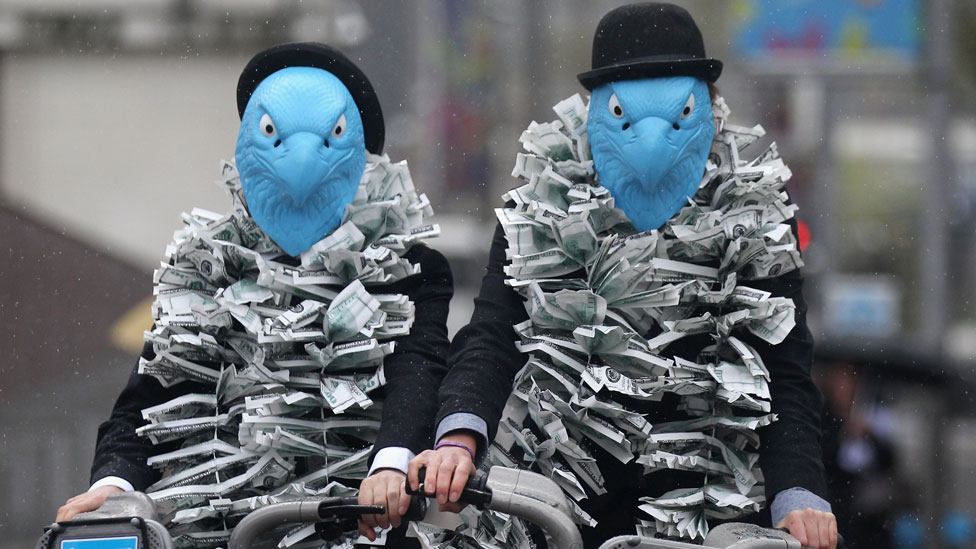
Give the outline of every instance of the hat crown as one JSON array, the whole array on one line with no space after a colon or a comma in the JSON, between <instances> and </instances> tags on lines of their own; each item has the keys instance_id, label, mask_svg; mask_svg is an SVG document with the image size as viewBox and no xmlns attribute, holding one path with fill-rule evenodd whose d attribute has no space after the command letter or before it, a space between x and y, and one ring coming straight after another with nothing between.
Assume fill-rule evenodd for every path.
<instances>
[{"instance_id":1,"label":"hat crown","mask_svg":"<svg viewBox=\"0 0 976 549\"><path fill-rule=\"evenodd\" d=\"M684 8L668 3L643 3L623 6L608 13L601 19L594 37L592 55L592 69L599 68L641 58L656 57L663 59L705 59L705 51L703 39L700 31L690 14Z\"/></svg>"},{"instance_id":2,"label":"hat crown","mask_svg":"<svg viewBox=\"0 0 976 549\"><path fill-rule=\"evenodd\" d=\"M593 42L591 70L577 76L581 83L590 90L599 85L614 81L667 76L692 76L713 82L721 75L722 62L706 57L702 34L690 14L684 8L666 3L649 2L621 6L607 13L598 24Z\"/></svg>"}]
</instances>

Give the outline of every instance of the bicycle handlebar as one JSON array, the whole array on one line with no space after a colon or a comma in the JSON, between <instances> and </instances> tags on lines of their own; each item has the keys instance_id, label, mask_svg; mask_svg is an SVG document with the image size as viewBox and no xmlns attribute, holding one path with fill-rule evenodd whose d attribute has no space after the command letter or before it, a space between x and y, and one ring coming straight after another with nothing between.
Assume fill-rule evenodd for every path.
<instances>
[{"instance_id":1,"label":"bicycle handlebar","mask_svg":"<svg viewBox=\"0 0 976 549\"><path fill-rule=\"evenodd\" d=\"M573 521L569 504L559 487L549 478L527 471L493 467L487 476L483 474L473 476L462 491L461 502L522 517L540 526L548 539L550 547L562 549L583 549L580 534ZM273 504L251 512L236 526L228 543L228 549L250 549L252 541L269 529L289 523L317 523L338 518L358 518L363 514L384 514L386 509L381 506L361 506L355 498L325 498ZM424 512L417 512L418 506L426 504L426 497L413 497L411 501L411 510L404 516L404 520L421 520ZM411 494L424 496L422 483L426 472L421 469L421 489Z\"/></svg>"},{"instance_id":2,"label":"bicycle handlebar","mask_svg":"<svg viewBox=\"0 0 976 549\"><path fill-rule=\"evenodd\" d=\"M520 517L541 527L547 538L548 546L557 549L583 549L580 533L573 520L573 514L565 495L550 478L528 471L493 466L486 476L482 471L468 479L459 502ZM354 520L365 514L385 514L385 507L359 505L356 498L338 498L334 497L281 503L261 508L250 513L235 527L227 549L250 549L252 541L260 534L274 527L289 523L317 523L316 529L320 534L343 531L344 527L336 519ZM720 543L715 547L769 547L770 545L748 545L759 537L777 538L788 547L799 548L799 544L791 535L769 536L769 530L762 529L766 534L757 537L759 526L725 524L714 529L707 540ZM701 546L666 540L648 540L634 536L621 536L608 541L601 547L657 547L692 548ZM422 520L426 503L424 484L426 470L421 468L419 490L413 491L407 485L407 492L417 497L411 498L410 510L403 517L404 521ZM713 535L724 529L726 534L720 541ZM843 548L843 538L839 536L838 549ZM757 532L742 530L743 527L757 529Z\"/></svg>"},{"instance_id":3,"label":"bicycle handlebar","mask_svg":"<svg viewBox=\"0 0 976 549\"><path fill-rule=\"evenodd\" d=\"M250 549L251 543L261 534L275 527L292 523L319 523L330 520L334 522L338 519L357 520L364 514L385 514L385 507L378 505L360 505L356 497L333 497L321 499L309 499L275 504L260 508L248 514L235 528L228 543L228 548L239 549ZM415 507L412 501L411 508ZM420 512L420 518L424 513Z\"/></svg>"},{"instance_id":4,"label":"bicycle handlebar","mask_svg":"<svg viewBox=\"0 0 976 549\"><path fill-rule=\"evenodd\" d=\"M562 490L550 478L528 471L495 466L486 475L481 471L476 472L466 483L459 498L459 503L475 505L480 508L511 514L525 519L541 527L547 539L549 547L564 549L582 549L582 540L573 519L573 514ZM426 496L424 485L427 468L421 468L418 474L420 483L416 492L407 485L407 493Z\"/></svg>"}]
</instances>

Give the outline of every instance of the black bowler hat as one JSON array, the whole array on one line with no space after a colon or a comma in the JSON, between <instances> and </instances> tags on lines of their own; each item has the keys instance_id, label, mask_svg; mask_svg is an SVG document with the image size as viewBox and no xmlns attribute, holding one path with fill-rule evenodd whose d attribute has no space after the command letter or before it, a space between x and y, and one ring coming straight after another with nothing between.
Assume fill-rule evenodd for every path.
<instances>
[{"instance_id":1,"label":"black bowler hat","mask_svg":"<svg viewBox=\"0 0 976 549\"><path fill-rule=\"evenodd\" d=\"M592 70L577 75L581 84L589 90L608 82L654 77L673 76L693 76L712 82L717 80L722 70L722 61L706 58L702 36L695 22L686 10L676 5L664 3L640 3L622 6L607 13L599 23L594 37L592 53Z\"/></svg>"},{"instance_id":2,"label":"black bowler hat","mask_svg":"<svg viewBox=\"0 0 976 549\"><path fill-rule=\"evenodd\" d=\"M365 148L372 153L381 155L385 137L385 126L381 108L373 87L364 73L351 61L338 50L321 43L306 42L277 45L256 54L248 63L240 75L237 88L237 104L241 119L252 93L263 80L275 72L284 68L300 66L319 68L327 71L337 77L350 92L360 112L363 124L365 137Z\"/></svg>"}]
</instances>

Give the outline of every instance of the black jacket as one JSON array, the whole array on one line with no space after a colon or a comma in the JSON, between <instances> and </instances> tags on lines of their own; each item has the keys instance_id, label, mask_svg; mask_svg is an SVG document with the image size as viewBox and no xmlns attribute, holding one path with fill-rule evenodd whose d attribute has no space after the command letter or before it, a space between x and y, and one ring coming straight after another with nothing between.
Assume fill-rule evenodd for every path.
<instances>
[{"instance_id":1,"label":"black jacket","mask_svg":"<svg viewBox=\"0 0 976 549\"><path fill-rule=\"evenodd\" d=\"M760 353L771 375L772 412L778 414L779 420L761 430L760 464L765 476L767 502L779 492L792 487L804 488L826 499L826 486L820 446L822 396L810 377L813 341L806 323L806 305L802 296L802 276L797 270L773 279L749 281L748 286L792 299L796 306L796 326L781 344L773 346L745 331L735 334ZM510 394L515 374L525 365L526 357L514 346L518 338L512 325L528 319L523 301L516 291L504 284L507 241L500 223L494 234L487 269L470 324L458 332L453 340L448 360L449 370L439 392L438 423L449 414L460 412L473 413L486 421L490 440L494 437L504 405ZM659 472L640 480L641 466L633 463L604 472L609 495L585 501L584 508L606 501L607 505L620 509L621 491L631 492L634 500L639 496L655 496L680 484L685 475L678 471ZM677 399L667 394L661 403L627 402L628 406L645 413L652 424L682 418L675 409ZM684 356L688 351L702 348L702 341L686 338L668 346L668 353ZM593 450L599 456L601 450L594 446Z\"/></svg>"},{"instance_id":2,"label":"black jacket","mask_svg":"<svg viewBox=\"0 0 976 549\"><path fill-rule=\"evenodd\" d=\"M382 422L370 461L379 449L392 446L407 447L416 454L430 447L436 409L436 389L446 371L445 358L449 345L446 323L450 300L453 294L453 279L448 263L440 253L423 245L414 245L403 257L420 266L420 273L388 285L369 287L371 293L398 293L408 295L415 305L416 318L409 334L396 339L394 351L384 359L384 372L387 382L381 390L385 392ZM136 436L135 429L145 424L140 410L192 392L212 392L214 388L186 381L164 389L154 377L138 374L137 364L118 398L109 419L100 426L91 476L92 482L108 476L117 476L128 480L136 490L143 490L159 479L159 473L145 464L149 457L177 449L178 441L153 446L147 438ZM141 355L148 360L153 358L153 349L147 343Z\"/></svg>"}]
</instances>

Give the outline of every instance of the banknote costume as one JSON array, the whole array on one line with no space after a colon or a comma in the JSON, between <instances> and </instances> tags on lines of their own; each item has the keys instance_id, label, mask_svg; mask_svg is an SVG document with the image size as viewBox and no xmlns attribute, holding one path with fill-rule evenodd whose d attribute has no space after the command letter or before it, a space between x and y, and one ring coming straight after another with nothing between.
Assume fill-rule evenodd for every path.
<instances>
[{"instance_id":1,"label":"banknote costume","mask_svg":"<svg viewBox=\"0 0 976 549\"><path fill-rule=\"evenodd\" d=\"M505 194L485 276L470 324L455 336L440 397L436 439L456 429L468 429L491 441L484 463L535 469L555 479L575 507L587 548L616 535L636 533L703 539L710 519L726 519L754 513L771 501L774 521L796 508L828 511L820 450L820 395L810 378L812 340L806 324L794 210L783 188L790 175L774 145L752 152L762 128L731 125L724 99L711 96L709 86L721 73L721 63L705 56L702 37L687 11L668 4L639 4L615 9L599 23L593 49L593 70L579 75L580 82L592 93L588 106L578 94L554 106L558 121L530 125L520 138L526 152L518 155L513 173L520 185ZM520 546L527 533L486 512L461 529L487 545Z\"/></svg>"},{"instance_id":2,"label":"banknote costume","mask_svg":"<svg viewBox=\"0 0 976 549\"><path fill-rule=\"evenodd\" d=\"M101 425L91 479L96 484L121 479L154 498L178 547L225 547L232 527L248 512L268 503L309 495L352 495L371 465L404 469L411 455L431 446L437 387L446 370L448 303L454 290L450 270L443 256L420 242L439 230L427 220L433 212L425 196L414 189L406 164L383 156L384 124L378 100L364 73L339 52L319 43L280 45L255 55L240 77L237 103L242 118L235 163L223 163L218 184L227 189L232 207L225 215L196 209L186 215L154 277L154 327L147 334L144 350L108 421ZM284 547L321 547L311 527L288 533Z\"/></svg>"}]
</instances>

